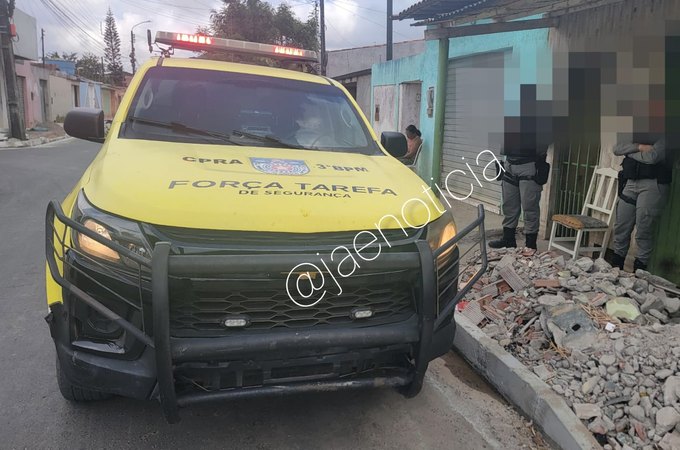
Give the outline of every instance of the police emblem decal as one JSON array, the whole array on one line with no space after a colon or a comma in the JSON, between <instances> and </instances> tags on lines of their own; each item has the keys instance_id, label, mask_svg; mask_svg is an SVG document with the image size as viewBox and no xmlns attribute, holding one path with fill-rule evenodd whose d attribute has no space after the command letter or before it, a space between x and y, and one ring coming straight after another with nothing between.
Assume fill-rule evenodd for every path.
<instances>
[{"instance_id":1,"label":"police emblem decal","mask_svg":"<svg viewBox=\"0 0 680 450\"><path fill-rule=\"evenodd\" d=\"M259 171L267 174L282 175L304 175L309 173L309 168L304 161L300 160L265 158L250 158L251 163L254 168Z\"/></svg>"}]
</instances>

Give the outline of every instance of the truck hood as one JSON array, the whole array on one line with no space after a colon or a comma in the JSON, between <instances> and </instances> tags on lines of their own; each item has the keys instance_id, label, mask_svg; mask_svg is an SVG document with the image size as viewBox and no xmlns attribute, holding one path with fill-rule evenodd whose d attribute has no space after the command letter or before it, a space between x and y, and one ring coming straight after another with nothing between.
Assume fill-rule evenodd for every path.
<instances>
[{"instance_id":1,"label":"truck hood","mask_svg":"<svg viewBox=\"0 0 680 450\"><path fill-rule=\"evenodd\" d=\"M425 224L441 215L442 206L422 180L397 160L386 155L372 156L337 152L161 142L155 141L113 139L105 145L83 178L83 189L90 202L100 209L127 218L151 224L199 229L306 233L416 227Z\"/></svg>"}]
</instances>

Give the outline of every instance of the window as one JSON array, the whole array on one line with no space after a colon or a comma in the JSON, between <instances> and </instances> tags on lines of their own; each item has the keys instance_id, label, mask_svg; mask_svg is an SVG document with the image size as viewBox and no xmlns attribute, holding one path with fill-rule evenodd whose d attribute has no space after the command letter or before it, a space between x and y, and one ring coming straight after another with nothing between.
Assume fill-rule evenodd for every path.
<instances>
[{"instance_id":1,"label":"window","mask_svg":"<svg viewBox=\"0 0 680 450\"><path fill-rule=\"evenodd\" d=\"M158 140L177 142L194 142L225 145L225 139L235 145L282 147L382 155L356 111L343 92L335 86L255 75L183 68L155 67L149 69L136 94L120 136L124 138Z\"/></svg>"}]
</instances>

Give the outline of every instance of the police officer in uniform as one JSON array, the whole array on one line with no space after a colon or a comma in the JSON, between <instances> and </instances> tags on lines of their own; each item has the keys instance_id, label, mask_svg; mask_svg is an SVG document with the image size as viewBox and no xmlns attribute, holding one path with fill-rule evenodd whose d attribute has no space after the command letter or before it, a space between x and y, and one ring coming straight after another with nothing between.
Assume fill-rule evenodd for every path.
<instances>
[{"instance_id":1,"label":"police officer in uniform","mask_svg":"<svg viewBox=\"0 0 680 450\"><path fill-rule=\"evenodd\" d=\"M543 186L547 181L550 167L545 161L551 133L551 118L547 115L542 117L537 107L535 86L525 85L521 87L522 110L520 117L506 117L505 124L504 142L501 152L506 158L499 175L502 182L503 238L488 243L491 248L516 247L516 230L522 211L524 212L524 229L526 241L526 247L536 249L540 222L540 200Z\"/></svg>"},{"instance_id":2,"label":"police officer in uniform","mask_svg":"<svg viewBox=\"0 0 680 450\"><path fill-rule=\"evenodd\" d=\"M625 156L622 165L622 170L619 174L619 194L614 231L614 254L610 261L613 265L622 269L628 252L633 228L637 226L636 237L638 252L634 264L634 270L641 269L646 270L653 250L653 235L657 220L661 213L669 195L672 170L666 163L665 138L661 135L649 135L636 139L631 143L620 143L614 146L613 151L616 156Z\"/></svg>"}]
</instances>

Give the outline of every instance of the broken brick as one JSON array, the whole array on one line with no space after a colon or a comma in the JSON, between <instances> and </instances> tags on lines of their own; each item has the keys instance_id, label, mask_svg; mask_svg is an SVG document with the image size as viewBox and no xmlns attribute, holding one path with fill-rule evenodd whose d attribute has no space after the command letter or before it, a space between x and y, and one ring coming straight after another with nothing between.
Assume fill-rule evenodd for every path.
<instances>
[{"instance_id":1,"label":"broken brick","mask_svg":"<svg viewBox=\"0 0 680 450\"><path fill-rule=\"evenodd\" d=\"M535 288L560 288L560 281L557 279L540 279L538 280L534 280L533 284Z\"/></svg>"}]
</instances>

